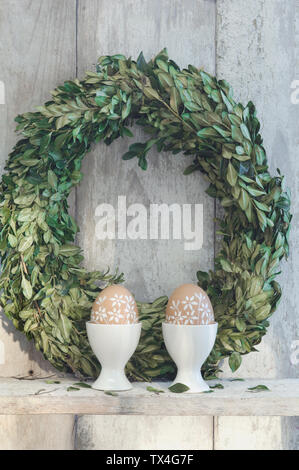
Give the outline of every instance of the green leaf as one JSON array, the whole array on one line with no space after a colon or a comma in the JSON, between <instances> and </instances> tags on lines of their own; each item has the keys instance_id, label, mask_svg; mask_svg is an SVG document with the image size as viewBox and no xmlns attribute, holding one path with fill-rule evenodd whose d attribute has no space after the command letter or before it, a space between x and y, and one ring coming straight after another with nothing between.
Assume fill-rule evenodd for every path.
<instances>
[{"instance_id":1,"label":"green leaf","mask_svg":"<svg viewBox=\"0 0 299 470\"><path fill-rule=\"evenodd\" d=\"M221 90L221 96L226 107L227 107L227 110L230 114L233 110L233 107L231 103L225 93Z\"/></svg>"},{"instance_id":2,"label":"green leaf","mask_svg":"<svg viewBox=\"0 0 299 470\"><path fill-rule=\"evenodd\" d=\"M261 210L265 212L269 212L270 210L270 209L267 205L260 202L256 200L254 200L254 203L256 206L257 207Z\"/></svg>"},{"instance_id":3,"label":"green leaf","mask_svg":"<svg viewBox=\"0 0 299 470\"><path fill-rule=\"evenodd\" d=\"M247 127L243 122L240 126L240 128L244 137L248 140L251 141L251 137L249 131Z\"/></svg>"},{"instance_id":4,"label":"green leaf","mask_svg":"<svg viewBox=\"0 0 299 470\"><path fill-rule=\"evenodd\" d=\"M23 293L25 297L29 300L32 298L33 292L31 284L25 277L22 278L22 282L21 284Z\"/></svg>"},{"instance_id":5,"label":"green leaf","mask_svg":"<svg viewBox=\"0 0 299 470\"><path fill-rule=\"evenodd\" d=\"M189 101L185 101L184 104L185 108L186 108L190 111L200 111L200 106L193 102Z\"/></svg>"},{"instance_id":6,"label":"green leaf","mask_svg":"<svg viewBox=\"0 0 299 470\"><path fill-rule=\"evenodd\" d=\"M228 272L232 272L232 268L230 263L225 259L220 259L220 263L224 271Z\"/></svg>"},{"instance_id":7,"label":"green leaf","mask_svg":"<svg viewBox=\"0 0 299 470\"><path fill-rule=\"evenodd\" d=\"M55 189L57 189L57 180L58 182L56 174L51 170L49 170L48 173L48 181L51 187Z\"/></svg>"},{"instance_id":8,"label":"green leaf","mask_svg":"<svg viewBox=\"0 0 299 470\"><path fill-rule=\"evenodd\" d=\"M229 114L228 117L231 123L232 124L238 127L240 126L241 122L242 122L240 117L234 114Z\"/></svg>"},{"instance_id":9,"label":"green leaf","mask_svg":"<svg viewBox=\"0 0 299 470\"><path fill-rule=\"evenodd\" d=\"M244 148L241 146L237 145L235 149L237 154L240 156L244 155Z\"/></svg>"},{"instance_id":10,"label":"green leaf","mask_svg":"<svg viewBox=\"0 0 299 470\"><path fill-rule=\"evenodd\" d=\"M218 125L213 125L213 127L220 135L226 139L230 137L231 136L230 132L229 132L225 130L221 127Z\"/></svg>"},{"instance_id":11,"label":"green leaf","mask_svg":"<svg viewBox=\"0 0 299 470\"><path fill-rule=\"evenodd\" d=\"M80 389L72 386L71 386L67 388L67 392L71 392L80 391Z\"/></svg>"},{"instance_id":12,"label":"green leaf","mask_svg":"<svg viewBox=\"0 0 299 470\"><path fill-rule=\"evenodd\" d=\"M146 389L147 391L157 393L155 394L163 393L166 391L155 388L151 386L148 386Z\"/></svg>"},{"instance_id":13,"label":"green leaf","mask_svg":"<svg viewBox=\"0 0 299 470\"><path fill-rule=\"evenodd\" d=\"M247 192L243 189L241 189L240 195L238 199L240 206L244 211L246 210L248 206L250 201Z\"/></svg>"},{"instance_id":14,"label":"green leaf","mask_svg":"<svg viewBox=\"0 0 299 470\"><path fill-rule=\"evenodd\" d=\"M214 137L218 136L218 134L216 130L211 127L206 127L197 132L197 134L200 138L205 139L210 139Z\"/></svg>"},{"instance_id":15,"label":"green leaf","mask_svg":"<svg viewBox=\"0 0 299 470\"><path fill-rule=\"evenodd\" d=\"M36 198L36 194L31 194L27 195L24 195L17 197L14 199L14 203L20 205L30 206L32 203Z\"/></svg>"},{"instance_id":16,"label":"green leaf","mask_svg":"<svg viewBox=\"0 0 299 470\"><path fill-rule=\"evenodd\" d=\"M50 133L46 135L41 139L40 146L40 152L42 153L46 152L45 151L48 147L51 141L51 138L52 134Z\"/></svg>"},{"instance_id":17,"label":"green leaf","mask_svg":"<svg viewBox=\"0 0 299 470\"><path fill-rule=\"evenodd\" d=\"M62 115L64 116L60 116L57 120L56 118L56 130L58 130L69 124L70 122L67 116L68 115Z\"/></svg>"},{"instance_id":18,"label":"green leaf","mask_svg":"<svg viewBox=\"0 0 299 470\"><path fill-rule=\"evenodd\" d=\"M247 389L249 391L255 393L265 391L271 391L267 386L263 385L256 385L258 386L251 387Z\"/></svg>"},{"instance_id":19,"label":"green leaf","mask_svg":"<svg viewBox=\"0 0 299 470\"><path fill-rule=\"evenodd\" d=\"M137 155L136 153L132 151L129 151L125 153L122 157L123 160L129 160L136 157Z\"/></svg>"},{"instance_id":20,"label":"green leaf","mask_svg":"<svg viewBox=\"0 0 299 470\"><path fill-rule=\"evenodd\" d=\"M235 382L240 381L238 382L243 382L246 380L242 378L233 378L228 380L231 382Z\"/></svg>"},{"instance_id":21,"label":"green leaf","mask_svg":"<svg viewBox=\"0 0 299 470\"><path fill-rule=\"evenodd\" d=\"M235 186L238 180L238 174L231 162L229 162L227 169L227 180L231 186Z\"/></svg>"},{"instance_id":22,"label":"green leaf","mask_svg":"<svg viewBox=\"0 0 299 470\"><path fill-rule=\"evenodd\" d=\"M223 158L230 160L231 159L233 155L232 151L230 151L223 146L222 153Z\"/></svg>"},{"instance_id":23,"label":"green leaf","mask_svg":"<svg viewBox=\"0 0 299 470\"><path fill-rule=\"evenodd\" d=\"M239 331L242 332L246 330L246 325L245 321L237 317L236 320L236 326Z\"/></svg>"},{"instance_id":24,"label":"green leaf","mask_svg":"<svg viewBox=\"0 0 299 470\"><path fill-rule=\"evenodd\" d=\"M241 155L233 154L233 158L235 158L237 160L242 162L250 160L250 156L248 155Z\"/></svg>"},{"instance_id":25,"label":"green leaf","mask_svg":"<svg viewBox=\"0 0 299 470\"><path fill-rule=\"evenodd\" d=\"M177 114L178 112L178 108L181 102L181 99L179 94L176 88L175 87L171 87L170 92L170 106Z\"/></svg>"},{"instance_id":26,"label":"green leaf","mask_svg":"<svg viewBox=\"0 0 299 470\"><path fill-rule=\"evenodd\" d=\"M60 381L52 380L46 380L45 383L48 384L60 384L61 382Z\"/></svg>"},{"instance_id":27,"label":"green leaf","mask_svg":"<svg viewBox=\"0 0 299 470\"><path fill-rule=\"evenodd\" d=\"M257 197L267 194L263 191L257 190L247 185L246 185L242 182L240 182L240 186L244 188L248 193L255 197Z\"/></svg>"},{"instance_id":28,"label":"green leaf","mask_svg":"<svg viewBox=\"0 0 299 470\"><path fill-rule=\"evenodd\" d=\"M28 237L22 238L20 242L18 247L18 251L21 253L23 253L29 248L30 248L33 242L33 237L31 235Z\"/></svg>"},{"instance_id":29,"label":"green leaf","mask_svg":"<svg viewBox=\"0 0 299 470\"><path fill-rule=\"evenodd\" d=\"M199 169L199 166L197 164L193 164L191 165L186 168L185 169L183 173L186 176L193 173L195 171Z\"/></svg>"},{"instance_id":30,"label":"green leaf","mask_svg":"<svg viewBox=\"0 0 299 470\"><path fill-rule=\"evenodd\" d=\"M126 104L123 109L122 112L122 120L125 120L129 115L131 111L131 109L132 99L130 95L129 97Z\"/></svg>"},{"instance_id":31,"label":"green leaf","mask_svg":"<svg viewBox=\"0 0 299 470\"><path fill-rule=\"evenodd\" d=\"M20 162L23 166L30 167L36 166L39 162L40 164L40 160L36 159L24 159L20 160Z\"/></svg>"},{"instance_id":32,"label":"green leaf","mask_svg":"<svg viewBox=\"0 0 299 470\"><path fill-rule=\"evenodd\" d=\"M216 383L218 384L212 385L214 386L210 385L210 389L224 389L224 386L220 383Z\"/></svg>"},{"instance_id":33,"label":"green leaf","mask_svg":"<svg viewBox=\"0 0 299 470\"><path fill-rule=\"evenodd\" d=\"M159 80L164 89L168 89L174 86L174 82L171 76L168 72L164 71L166 72L159 72L158 75ZM168 71L168 66L167 69Z\"/></svg>"},{"instance_id":34,"label":"green leaf","mask_svg":"<svg viewBox=\"0 0 299 470\"><path fill-rule=\"evenodd\" d=\"M92 386L84 382L77 382L79 383L75 383L72 385L82 388L88 388L88 389L92 388Z\"/></svg>"},{"instance_id":35,"label":"green leaf","mask_svg":"<svg viewBox=\"0 0 299 470\"><path fill-rule=\"evenodd\" d=\"M265 229L267 225L267 218L265 214L261 211L257 209L256 208L256 212L259 222L260 226L262 230L266 230Z\"/></svg>"},{"instance_id":36,"label":"green leaf","mask_svg":"<svg viewBox=\"0 0 299 470\"><path fill-rule=\"evenodd\" d=\"M59 254L66 257L70 257L75 255L79 253L81 250L77 246L69 244L66 244L59 247Z\"/></svg>"},{"instance_id":37,"label":"green leaf","mask_svg":"<svg viewBox=\"0 0 299 470\"><path fill-rule=\"evenodd\" d=\"M239 352L233 352L229 357L229 363L230 369L234 372L239 368L242 362L242 358Z\"/></svg>"},{"instance_id":38,"label":"green leaf","mask_svg":"<svg viewBox=\"0 0 299 470\"><path fill-rule=\"evenodd\" d=\"M60 150L64 145L66 141L70 134L68 133L70 132L64 132L57 137L54 142L54 146L55 150Z\"/></svg>"},{"instance_id":39,"label":"green leaf","mask_svg":"<svg viewBox=\"0 0 299 470\"><path fill-rule=\"evenodd\" d=\"M244 139L243 135L239 127L233 125L231 126L232 134L232 139L236 142L243 143Z\"/></svg>"},{"instance_id":40,"label":"green leaf","mask_svg":"<svg viewBox=\"0 0 299 470\"><path fill-rule=\"evenodd\" d=\"M256 156L256 160L258 165L263 165L263 164L266 159L265 153L263 149L259 146L258 145L254 145L255 154Z\"/></svg>"},{"instance_id":41,"label":"green leaf","mask_svg":"<svg viewBox=\"0 0 299 470\"><path fill-rule=\"evenodd\" d=\"M183 393L188 391L189 389L190 388L186 385L181 383L177 383L169 387L169 390L173 393Z\"/></svg>"},{"instance_id":42,"label":"green leaf","mask_svg":"<svg viewBox=\"0 0 299 470\"><path fill-rule=\"evenodd\" d=\"M107 395L115 397L118 396L118 393L111 391L104 391L104 394Z\"/></svg>"},{"instance_id":43,"label":"green leaf","mask_svg":"<svg viewBox=\"0 0 299 470\"><path fill-rule=\"evenodd\" d=\"M161 99L157 91L152 88L148 86L147 86L145 87L144 87L143 91L146 96L147 97L151 99L155 99L159 101L161 101Z\"/></svg>"},{"instance_id":44,"label":"green leaf","mask_svg":"<svg viewBox=\"0 0 299 470\"><path fill-rule=\"evenodd\" d=\"M143 52L141 52L138 57L137 62L137 66L138 70L143 71L141 72L146 72L148 68L148 66L146 62L144 57Z\"/></svg>"},{"instance_id":45,"label":"green leaf","mask_svg":"<svg viewBox=\"0 0 299 470\"><path fill-rule=\"evenodd\" d=\"M57 325L63 337L68 341L70 340L70 336L72 329L72 321L65 315L61 313L60 316L60 318Z\"/></svg>"},{"instance_id":46,"label":"green leaf","mask_svg":"<svg viewBox=\"0 0 299 470\"><path fill-rule=\"evenodd\" d=\"M142 170L146 171L148 166L147 161L145 156L143 154L143 156L139 158L138 165Z\"/></svg>"},{"instance_id":47,"label":"green leaf","mask_svg":"<svg viewBox=\"0 0 299 470\"><path fill-rule=\"evenodd\" d=\"M209 282L210 278L208 273L203 271L197 271L196 276L197 274L197 278L199 282Z\"/></svg>"},{"instance_id":48,"label":"green leaf","mask_svg":"<svg viewBox=\"0 0 299 470\"><path fill-rule=\"evenodd\" d=\"M8 236L8 241L11 247L13 247L13 248L17 246L18 242L17 238L14 235L10 234Z\"/></svg>"},{"instance_id":49,"label":"green leaf","mask_svg":"<svg viewBox=\"0 0 299 470\"><path fill-rule=\"evenodd\" d=\"M200 75L202 79L205 86L208 85L212 88L214 88L216 87L215 83L215 79L210 75L202 70L200 71Z\"/></svg>"}]
</instances>

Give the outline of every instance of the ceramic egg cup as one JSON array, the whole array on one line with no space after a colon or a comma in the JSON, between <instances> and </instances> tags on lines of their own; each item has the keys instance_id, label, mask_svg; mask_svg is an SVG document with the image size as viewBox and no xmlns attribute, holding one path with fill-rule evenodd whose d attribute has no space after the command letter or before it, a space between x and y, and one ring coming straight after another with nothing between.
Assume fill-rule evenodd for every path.
<instances>
[{"instance_id":1,"label":"ceramic egg cup","mask_svg":"<svg viewBox=\"0 0 299 470\"><path fill-rule=\"evenodd\" d=\"M183 383L189 387L188 393L196 393L208 391L209 387L203 379L201 372L201 368L203 364L208 357L214 345L216 337L218 325L217 323L213 323L206 325L180 325L164 322L162 326L164 341L168 352L177 366L177 375L172 385L179 383Z\"/></svg>"},{"instance_id":2,"label":"ceramic egg cup","mask_svg":"<svg viewBox=\"0 0 299 470\"><path fill-rule=\"evenodd\" d=\"M92 349L101 364L102 368L101 372L98 378L91 387L95 389L106 391L121 391L130 390L132 386L125 374L125 366L135 351L139 341L141 332L141 323L125 324L103 324L86 322L88 338Z\"/></svg>"}]
</instances>

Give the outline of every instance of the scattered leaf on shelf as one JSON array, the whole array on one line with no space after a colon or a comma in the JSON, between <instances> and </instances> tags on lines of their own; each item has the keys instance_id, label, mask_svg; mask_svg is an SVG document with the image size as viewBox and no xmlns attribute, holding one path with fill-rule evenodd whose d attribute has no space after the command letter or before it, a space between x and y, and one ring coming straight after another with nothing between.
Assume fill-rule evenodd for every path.
<instances>
[{"instance_id":1,"label":"scattered leaf on shelf","mask_svg":"<svg viewBox=\"0 0 299 470\"><path fill-rule=\"evenodd\" d=\"M104 391L104 394L111 396L118 396L118 393L111 391Z\"/></svg>"},{"instance_id":2,"label":"scattered leaf on shelf","mask_svg":"<svg viewBox=\"0 0 299 470\"><path fill-rule=\"evenodd\" d=\"M251 392L255 393L263 391L270 391L270 390L267 386L263 385L256 385L258 386L248 388L248 391Z\"/></svg>"},{"instance_id":3,"label":"scattered leaf on shelf","mask_svg":"<svg viewBox=\"0 0 299 470\"><path fill-rule=\"evenodd\" d=\"M37 393L36 391L34 395L38 395L47 394L54 392L59 389L55 389L49 390L41 389L37 391Z\"/></svg>"},{"instance_id":4,"label":"scattered leaf on shelf","mask_svg":"<svg viewBox=\"0 0 299 470\"><path fill-rule=\"evenodd\" d=\"M186 385L181 383L177 383L169 387L169 390L173 393L183 393L189 390L189 387Z\"/></svg>"},{"instance_id":5,"label":"scattered leaf on shelf","mask_svg":"<svg viewBox=\"0 0 299 470\"><path fill-rule=\"evenodd\" d=\"M222 384L218 383L212 386L211 384L210 389L224 389L224 386Z\"/></svg>"},{"instance_id":6,"label":"scattered leaf on shelf","mask_svg":"<svg viewBox=\"0 0 299 470\"><path fill-rule=\"evenodd\" d=\"M152 392L156 393L155 394L163 393L166 391L158 389L157 389L151 386L148 386L147 389L147 391Z\"/></svg>"},{"instance_id":7,"label":"scattered leaf on shelf","mask_svg":"<svg viewBox=\"0 0 299 470\"><path fill-rule=\"evenodd\" d=\"M79 383L76 383L73 385L81 388L92 388L91 385L88 384L83 382L77 382Z\"/></svg>"}]
</instances>

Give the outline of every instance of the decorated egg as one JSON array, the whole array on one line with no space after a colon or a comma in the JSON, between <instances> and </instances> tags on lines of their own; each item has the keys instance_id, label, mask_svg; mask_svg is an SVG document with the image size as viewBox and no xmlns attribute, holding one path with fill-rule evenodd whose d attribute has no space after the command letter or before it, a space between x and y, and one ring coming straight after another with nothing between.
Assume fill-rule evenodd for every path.
<instances>
[{"instance_id":1,"label":"decorated egg","mask_svg":"<svg viewBox=\"0 0 299 470\"><path fill-rule=\"evenodd\" d=\"M207 294L203 289L196 285L190 284L183 284L173 292L169 299L166 310L166 322L181 325L206 325L214 322L214 318L213 307Z\"/></svg>"},{"instance_id":2,"label":"decorated egg","mask_svg":"<svg viewBox=\"0 0 299 470\"><path fill-rule=\"evenodd\" d=\"M138 311L135 299L128 289L119 285L112 285L104 289L103 289L93 304L91 316L91 322L103 324L129 324L138 323Z\"/></svg>"}]
</instances>

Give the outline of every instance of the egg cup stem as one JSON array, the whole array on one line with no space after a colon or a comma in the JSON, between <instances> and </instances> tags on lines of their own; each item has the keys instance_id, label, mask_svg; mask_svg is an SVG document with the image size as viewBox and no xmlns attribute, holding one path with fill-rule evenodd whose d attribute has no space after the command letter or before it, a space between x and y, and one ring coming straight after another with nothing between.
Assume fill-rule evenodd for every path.
<instances>
[{"instance_id":1,"label":"egg cup stem","mask_svg":"<svg viewBox=\"0 0 299 470\"><path fill-rule=\"evenodd\" d=\"M133 354L139 342L141 331L141 323L116 325L98 324L87 322L86 326L89 340L92 350L101 364L102 368L99 378L93 383L92 388L105 391L123 391L131 389L132 385L128 380L124 372L125 366L128 361Z\"/></svg>"},{"instance_id":2,"label":"egg cup stem","mask_svg":"<svg viewBox=\"0 0 299 470\"><path fill-rule=\"evenodd\" d=\"M165 322L162 326L163 330L163 335L166 347L170 355L176 364L178 369L177 375L172 385L179 383L183 383L189 387L188 393L196 393L208 391L209 387L203 379L201 372L201 367L209 355L214 345L217 332L218 324L214 323L207 325L177 325Z\"/></svg>"}]
</instances>

